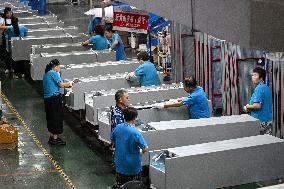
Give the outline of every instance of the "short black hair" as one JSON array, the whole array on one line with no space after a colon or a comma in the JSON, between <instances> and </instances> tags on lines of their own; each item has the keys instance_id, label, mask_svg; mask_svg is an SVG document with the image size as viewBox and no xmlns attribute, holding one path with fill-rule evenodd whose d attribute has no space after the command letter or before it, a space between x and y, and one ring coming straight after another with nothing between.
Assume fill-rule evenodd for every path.
<instances>
[{"instance_id":1,"label":"short black hair","mask_svg":"<svg viewBox=\"0 0 284 189\"><path fill-rule=\"evenodd\" d=\"M118 102L121 97L126 93L127 93L127 91L122 89L118 90L115 94L115 101Z\"/></svg>"},{"instance_id":2,"label":"short black hair","mask_svg":"<svg viewBox=\"0 0 284 189\"><path fill-rule=\"evenodd\" d=\"M131 121L136 119L138 115L137 109L133 107L128 107L124 109L123 112L124 117L125 121Z\"/></svg>"},{"instance_id":3,"label":"short black hair","mask_svg":"<svg viewBox=\"0 0 284 189\"><path fill-rule=\"evenodd\" d=\"M253 69L253 73L257 73L259 76L259 78L262 78L264 80L266 77L266 72L263 68L259 67L257 67Z\"/></svg>"},{"instance_id":4,"label":"short black hair","mask_svg":"<svg viewBox=\"0 0 284 189\"><path fill-rule=\"evenodd\" d=\"M104 27L102 25L98 25L94 27L94 33L98 34L102 36L104 36L104 31L105 33Z\"/></svg>"},{"instance_id":5,"label":"short black hair","mask_svg":"<svg viewBox=\"0 0 284 189\"><path fill-rule=\"evenodd\" d=\"M54 59L52 60L46 65L45 72L46 73L51 70L54 66L59 66L60 64L59 60L58 59Z\"/></svg>"},{"instance_id":6,"label":"short black hair","mask_svg":"<svg viewBox=\"0 0 284 189\"><path fill-rule=\"evenodd\" d=\"M190 88L190 87L195 88L196 88L197 84L197 82L195 78L191 76L189 78L185 78L184 82L184 86Z\"/></svg>"},{"instance_id":7,"label":"short black hair","mask_svg":"<svg viewBox=\"0 0 284 189\"><path fill-rule=\"evenodd\" d=\"M5 7L4 10L4 15L6 18L6 14L11 11L12 11L11 7Z\"/></svg>"},{"instance_id":8,"label":"short black hair","mask_svg":"<svg viewBox=\"0 0 284 189\"><path fill-rule=\"evenodd\" d=\"M142 51L137 54L137 59L140 60L146 61L150 59L150 58L147 52L146 51Z\"/></svg>"},{"instance_id":9,"label":"short black hair","mask_svg":"<svg viewBox=\"0 0 284 189\"><path fill-rule=\"evenodd\" d=\"M114 33L113 27L112 24L108 24L106 25L105 26L105 31L111 32Z\"/></svg>"}]
</instances>

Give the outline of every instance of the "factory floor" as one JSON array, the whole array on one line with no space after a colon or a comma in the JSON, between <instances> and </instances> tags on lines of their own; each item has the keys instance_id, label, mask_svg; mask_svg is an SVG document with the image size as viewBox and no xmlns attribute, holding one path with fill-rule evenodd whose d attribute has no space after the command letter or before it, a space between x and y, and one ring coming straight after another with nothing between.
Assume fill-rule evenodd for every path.
<instances>
[{"instance_id":1,"label":"factory floor","mask_svg":"<svg viewBox=\"0 0 284 189\"><path fill-rule=\"evenodd\" d=\"M0 151L0 188L7 189L13 188L44 189L49 188L56 189L71 188L74 186L79 189L87 189L91 188L98 189L106 189L111 187L114 182L115 178L110 165L110 155L105 153L99 142L95 138L93 133L86 129L82 128L78 119L73 113L65 110L64 119L64 131L62 138L67 142L67 146L51 146L47 143L48 139L43 101L42 97L41 86L39 83L33 83L27 79L13 79L2 74L1 79L3 98L7 112L7 118L9 122L18 126L19 130L19 144L17 148L13 150L4 150ZM254 189L258 186L254 184L237 187L233 187L229 189Z\"/></svg>"},{"instance_id":2,"label":"factory floor","mask_svg":"<svg viewBox=\"0 0 284 189\"><path fill-rule=\"evenodd\" d=\"M65 110L64 117L64 131L62 138L67 142L67 146L50 146L47 142L49 137L47 132L41 84L32 82L27 78L15 79L4 75L1 69L1 80L3 99L7 113L6 115L9 122L18 126L19 130L19 140L18 147L13 150L0 150L0 188L7 189L34 189L45 189L49 188L56 189L72 188L85 189L104 189L111 188L115 180L115 175L110 164L110 155L103 148L92 132L87 128L82 127L77 116L72 112ZM82 14L89 9L87 5L76 6L57 4L47 6L49 10L57 15L59 19L63 20L67 26L74 25L78 27L80 32L86 32L89 19L89 17ZM230 189L254 189L259 186L255 184L250 184L237 187L230 187Z\"/></svg>"}]
</instances>

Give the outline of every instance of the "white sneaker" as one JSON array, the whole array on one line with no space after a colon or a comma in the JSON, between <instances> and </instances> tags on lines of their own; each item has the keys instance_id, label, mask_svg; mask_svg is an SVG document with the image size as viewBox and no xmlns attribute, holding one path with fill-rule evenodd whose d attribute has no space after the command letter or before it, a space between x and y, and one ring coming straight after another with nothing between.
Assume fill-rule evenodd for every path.
<instances>
[{"instance_id":1,"label":"white sneaker","mask_svg":"<svg viewBox=\"0 0 284 189\"><path fill-rule=\"evenodd\" d=\"M9 74L9 70L7 68L5 71L5 74Z\"/></svg>"}]
</instances>

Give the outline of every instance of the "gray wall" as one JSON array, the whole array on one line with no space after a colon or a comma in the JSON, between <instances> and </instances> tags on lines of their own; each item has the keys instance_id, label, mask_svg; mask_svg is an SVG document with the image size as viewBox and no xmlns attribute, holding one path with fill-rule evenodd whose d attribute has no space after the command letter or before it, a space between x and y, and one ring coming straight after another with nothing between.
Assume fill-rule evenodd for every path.
<instances>
[{"instance_id":1,"label":"gray wall","mask_svg":"<svg viewBox=\"0 0 284 189\"><path fill-rule=\"evenodd\" d=\"M277 52L284 51L284 0L145 0L141 1L133 0L121 0L124 2L133 5L140 9L155 13L161 16L188 26L192 28L192 19L191 2L193 5L194 29L237 44L251 49L268 50L272 52Z\"/></svg>"}]
</instances>

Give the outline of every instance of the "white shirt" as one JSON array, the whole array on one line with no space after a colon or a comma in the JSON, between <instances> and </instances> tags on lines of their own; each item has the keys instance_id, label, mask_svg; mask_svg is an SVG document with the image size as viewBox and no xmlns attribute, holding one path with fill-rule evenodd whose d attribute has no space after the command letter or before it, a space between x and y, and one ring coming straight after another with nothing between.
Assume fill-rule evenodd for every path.
<instances>
[{"instance_id":1,"label":"white shirt","mask_svg":"<svg viewBox=\"0 0 284 189\"><path fill-rule=\"evenodd\" d=\"M11 19L6 19L6 21L7 25L11 25Z\"/></svg>"}]
</instances>

